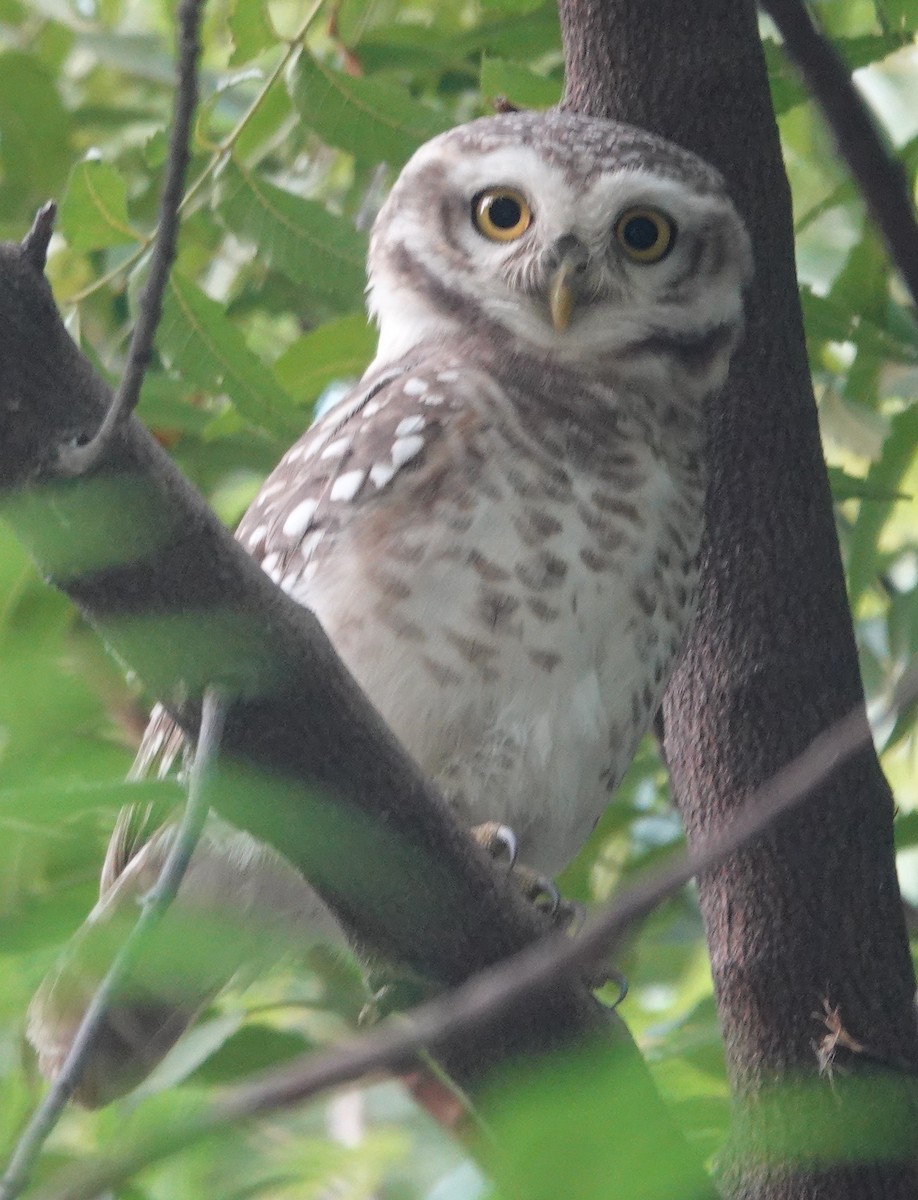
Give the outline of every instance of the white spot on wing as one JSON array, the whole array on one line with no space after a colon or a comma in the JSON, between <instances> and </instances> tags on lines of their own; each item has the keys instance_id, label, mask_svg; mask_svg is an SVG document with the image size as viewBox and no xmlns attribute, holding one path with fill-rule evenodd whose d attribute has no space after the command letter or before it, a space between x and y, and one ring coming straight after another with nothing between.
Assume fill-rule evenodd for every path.
<instances>
[{"instance_id":1,"label":"white spot on wing","mask_svg":"<svg viewBox=\"0 0 918 1200\"><path fill-rule=\"evenodd\" d=\"M261 524L254 529L247 539L248 545L252 547L256 546L261 539L263 538L267 531L267 525Z\"/></svg>"},{"instance_id":2,"label":"white spot on wing","mask_svg":"<svg viewBox=\"0 0 918 1200\"><path fill-rule=\"evenodd\" d=\"M339 501L348 502L354 499L363 483L367 473L362 468L343 473L337 478L332 486L329 496L332 501Z\"/></svg>"},{"instance_id":3,"label":"white spot on wing","mask_svg":"<svg viewBox=\"0 0 918 1200\"><path fill-rule=\"evenodd\" d=\"M314 499L307 499L296 505L290 512L283 523L282 534L296 540L307 530L318 507L318 502Z\"/></svg>"},{"instance_id":4,"label":"white spot on wing","mask_svg":"<svg viewBox=\"0 0 918 1200\"><path fill-rule=\"evenodd\" d=\"M403 390L406 395L419 396L426 392L428 388L427 381L417 378L410 378L403 384Z\"/></svg>"},{"instance_id":5,"label":"white spot on wing","mask_svg":"<svg viewBox=\"0 0 918 1200\"><path fill-rule=\"evenodd\" d=\"M436 377L439 382L446 383L452 383L458 381L459 377L459 372L454 370L446 370L448 371L439 372Z\"/></svg>"},{"instance_id":6,"label":"white spot on wing","mask_svg":"<svg viewBox=\"0 0 918 1200\"><path fill-rule=\"evenodd\" d=\"M348 436L334 440L328 444L321 452L320 458L324 459L343 456L350 447L352 439Z\"/></svg>"},{"instance_id":7,"label":"white spot on wing","mask_svg":"<svg viewBox=\"0 0 918 1200\"><path fill-rule=\"evenodd\" d=\"M420 415L413 415L403 418L395 428L395 433L396 437L402 437L412 434L417 433L424 428L425 422L425 418Z\"/></svg>"},{"instance_id":8,"label":"white spot on wing","mask_svg":"<svg viewBox=\"0 0 918 1200\"><path fill-rule=\"evenodd\" d=\"M392 451L393 466L397 469L418 455L424 447L424 438L420 435L409 436L397 438L393 444Z\"/></svg>"},{"instance_id":9,"label":"white spot on wing","mask_svg":"<svg viewBox=\"0 0 918 1200\"><path fill-rule=\"evenodd\" d=\"M284 489L286 485L282 479L274 482L265 484L260 491L256 499L256 503L263 506L268 499Z\"/></svg>"},{"instance_id":10,"label":"white spot on wing","mask_svg":"<svg viewBox=\"0 0 918 1200\"><path fill-rule=\"evenodd\" d=\"M379 490L386 485L394 476L397 468L393 464L377 462L371 468L369 474L370 479Z\"/></svg>"},{"instance_id":11,"label":"white spot on wing","mask_svg":"<svg viewBox=\"0 0 918 1200\"><path fill-rule=\"evenodd\" d=\"M443 403L443 398L442 394L436 393L430 393L422 398L422 403L431 406L436 406Z\"/></svg>"}]
</instances>

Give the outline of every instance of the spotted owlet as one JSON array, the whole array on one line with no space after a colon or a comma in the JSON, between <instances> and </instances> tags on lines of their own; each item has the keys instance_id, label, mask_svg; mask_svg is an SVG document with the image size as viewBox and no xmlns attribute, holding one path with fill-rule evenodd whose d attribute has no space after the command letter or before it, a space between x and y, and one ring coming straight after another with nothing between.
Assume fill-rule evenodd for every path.
<instances>
[{"instance_id":1,"label":"spotted owlet","mask_svg":"<svg viewBox=\"0 0 918 1200\"><path fill-rule=\"evenodd\" d=\"M499 820L515 831L522 863L555 874L584 844L655 713L692 614L705 489L705 408L723 382L742 326L742 292L751 267L748 238L718 174L699 158L646 132L605 121L553 112L502 114L459 127L423 145L403 170L375 223L369 252L369 307L379 326L378 354L357 386L304 434L273 471L236 532L278 586L315 612L340 655L406 748L469 825ZM200 849L178 900L226 909L245 895L246 918L332 924L300 877L271 851L215 825ZM166 1050L207 995L203 991L182 1002L154 997L115 1009L83 1089L83 1099L102 1101L135 1081ZM91 924L151 884L169 838L135 816L118 821ZM32 1006L32 1034L51 1073L73 1034L73 1013L59 976L45 984ZM181 737L161 712L149 727L138 762L169 764Z\"/></svg>"}]
</instances>

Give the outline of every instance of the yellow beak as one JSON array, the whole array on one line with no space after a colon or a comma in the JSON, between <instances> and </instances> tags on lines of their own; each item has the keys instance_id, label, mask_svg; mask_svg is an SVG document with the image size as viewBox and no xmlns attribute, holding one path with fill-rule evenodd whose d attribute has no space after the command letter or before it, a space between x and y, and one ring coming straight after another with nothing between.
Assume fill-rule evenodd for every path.
<instances>
[{"instance_id":1,"label":"yellow beak","mask_svg":"<svg viewBox=\"0 0 918 1200\"><path fill-rule=\"evenodd\" d=\"M560 333L568 328L575 302L575 298L568 281L576 269L576 264L568 260L559 266L552 277L548 295L549 305L552 322L555 330Z\"/></svg>"}]
</instances>

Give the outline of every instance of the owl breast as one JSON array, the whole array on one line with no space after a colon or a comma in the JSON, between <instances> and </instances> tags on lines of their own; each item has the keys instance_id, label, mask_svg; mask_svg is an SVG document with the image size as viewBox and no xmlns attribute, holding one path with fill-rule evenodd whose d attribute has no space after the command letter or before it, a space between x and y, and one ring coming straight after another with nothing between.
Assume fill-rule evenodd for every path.
<instances>
[{"instance_id":1,"label":"owl breast","mask_svg":"<svg viewBox=\"0 0 918 1200\"><path fill-rule=\"evenodd\" d=\"M530 412L534 397L453 362L435 371L418 366L377 393L360 415L326 417L327 431L308 434L316 462L338 460L325 476L314 467L312 485L325 499L288 497L274 522L291 527L291 512L311 512L310 527L297 547L264 562L293 598L313 609L342 658L421 769L436 781L463 821L503 820L518 834L522 861L540 870L555 873L577 852L605 807L658 703L692 609L703 490L695 455L676 460L660 448L655 415L634 399L630 406L606 388L538 407L538 419ZM389 443L379 441L388 408Z\"/></svg>"}]
</instances>

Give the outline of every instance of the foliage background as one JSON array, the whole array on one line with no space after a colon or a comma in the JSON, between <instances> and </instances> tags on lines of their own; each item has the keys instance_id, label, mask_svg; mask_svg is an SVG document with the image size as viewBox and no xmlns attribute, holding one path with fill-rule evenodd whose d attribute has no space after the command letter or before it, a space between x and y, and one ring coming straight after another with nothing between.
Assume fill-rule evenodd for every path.
<instances>
[{"instance_id":1,"label":"foliage background","mask_svg":"<svg viewBox=\"0 0 918 1200\"><path fill-rule=\"evenodd\" d=\"M562 60L555 7L540 0L347 0L319 5L293 0L215 0L207 10L200 109L177 265L169 286L158 350L138 411L228 524L235 524L266 473L323 400L362 371L374 347L361 307L366 231L393 175L419 143L440 130L490 110L499 94L521 106L548 106L561 96ZM117 380L152 234L172 97L173 11L157 0L0 0L0 237L21 239L38 205L53 196L61 205L47 270L73 335L107 378ZM870 710L879 715L918 640L918 328L813 107L763 22L773 93L794 194L799 269L813 373ZM0 1088L0 1155L4 1154L41 1090L23 1035L27 998L92 903L98 866L144 719L145 702L62 597L44 586L9 533L0 525ZM127 1200L193 1197L395 1197L452 1200L487 1193L477 1169L393 1083L351 1093L179 1156L118 1191ZM359 1002L354 968L322 959L295 972L287 966L219 1002L141 1092L98 1114L69 1113L49 1147L50 1163L83 1156L195 1105L217 1084L344 1033ZM700 918L690 888L632 931L618 961L632 984L623 1012L690 1135L706 1155L714 1155L725 1131L727 1091ZM825 0L815 12L853 69L914 183L918 162L918 0ZM648 740L590 844L561 882L565 893L592 904L679 846L681 835L654 747ZM542 1195L575 1194L554 1180L539 1140L559 1142L601 1104L587 1087L567 1104L563 1077L531 1081L514 1091L507 1136L530 1140ZM918 904L918 748L914 713L875 731L898 804L897 836L903 889ZM601 1128L585 1151L590 1171L602 1179L609 1138Z\"/></svg>"}]
</instances>

